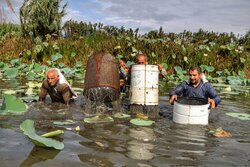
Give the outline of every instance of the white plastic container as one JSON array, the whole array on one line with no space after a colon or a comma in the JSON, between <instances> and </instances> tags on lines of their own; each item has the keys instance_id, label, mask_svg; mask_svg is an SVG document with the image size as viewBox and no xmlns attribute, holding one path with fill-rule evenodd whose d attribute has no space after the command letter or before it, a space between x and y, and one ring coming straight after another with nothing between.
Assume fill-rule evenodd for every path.
<instances>
[{"instance_id":1,"label":"white plastic container","mask_svg":"<svg viewBox=\"0 0 250 167\"><path fill-rule=\"evenodd\" d=\"M131 71L131 78L130 97L130 104L141 105L158 105L158 83L159 77L158 66L156 65L143 65L139 64L137 65L133 65Z\"/></svg>"},{"instance_id":2,"label":"white plastic container","mask_svg":"<svg viewBox=\"0 0 250 167\"><path fill-rule=\"evenodd\" d=\"M209 105L206 101L205 103L203 98L202 100L204 101L199 101L202 99L200 98L196 98L195 100L194 96L191 100L193 100L191 101L198 100L199 103L204 103L202 104L196 105L198 104L183 104L183 101L179 100L180 96L177 100L177 101L174 102L173 119L174 122L182 124L195 124L206 125L208 124L209 112L210 112Z\"/></svg>"}]
</instances>

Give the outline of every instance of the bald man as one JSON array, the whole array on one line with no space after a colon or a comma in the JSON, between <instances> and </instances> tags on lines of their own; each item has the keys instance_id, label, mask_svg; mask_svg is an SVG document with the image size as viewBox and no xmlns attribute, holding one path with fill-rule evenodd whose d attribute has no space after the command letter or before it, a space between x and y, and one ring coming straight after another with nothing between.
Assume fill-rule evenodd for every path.
<instances>
[{"instance_id":1,"label":"bald man","mask_svg":"<svg viewBox=\"0 0 250 167\"><path fill-rule=\"evenodd\" d=\"M136 57L136 64L148 64L148 59L146 54L138 54ZM159 76L162 80L163 77L164 79L167 74L166 70L159 64L157 65L158 67L159 72Z\"/></svg>"},{"instance_id":2,"label":"bald man","mask_svg":"<svg viewBox=\"0 0 250 167\"><path fill-rule=\"evenodd\" d=\"M51 98L52 102L58 102L63 103L67 105L69 105L70 102L73 96L76 97L76 95L72 89L69 84L61 73L59 69L55 68L53 68L47 71L47 79L44 80L40 89L39 97L39 101L44 102L47 94L49 94L50 98Z\"/></svg>"}]
</instances>

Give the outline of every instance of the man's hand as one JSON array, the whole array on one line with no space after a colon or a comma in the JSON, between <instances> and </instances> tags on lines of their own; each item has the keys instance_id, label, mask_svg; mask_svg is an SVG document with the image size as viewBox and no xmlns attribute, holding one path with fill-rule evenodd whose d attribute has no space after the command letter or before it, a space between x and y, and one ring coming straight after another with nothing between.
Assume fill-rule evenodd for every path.
<instances>
[{"instance_id":1,"label":"man's hand","mask_svg":"<svg viewBox=\"0 0 250 167\"><path fill-rule=\"evenodd\" d=\"M211 109L215 108L215 101L214 100L209 98L208 101L211 107Z\"/></svg>"},{"instance_id":2,"label":"man's hand","mask_svg":"<svg viewBox=\"0 0 250 167\"><path fill-rule=\"evenodd\" d=\"M169 99L169 103L173 105L175 100L177 100L177 95L172 95Z\"/></svg>"},{"instance_id":3,"label":"man's hand","mask_svg":"<svg viewBox=\"0 0 250 167\"><path fill-rule=\"evenodd\" d=\"M163 67L162 66L161 64L157 64L159 72L160 71L161 72Z\"/></svg>"},{"instance_id":4,"label":"man's hand","mask_svg":"<svg viewBox=\"0 0 250 167\"><path fill-rule=\"evenodd\" d=\"M125 84L125 80L124 79L120 79L120 86L124 86Z\"/></svg>"}]
</instances>

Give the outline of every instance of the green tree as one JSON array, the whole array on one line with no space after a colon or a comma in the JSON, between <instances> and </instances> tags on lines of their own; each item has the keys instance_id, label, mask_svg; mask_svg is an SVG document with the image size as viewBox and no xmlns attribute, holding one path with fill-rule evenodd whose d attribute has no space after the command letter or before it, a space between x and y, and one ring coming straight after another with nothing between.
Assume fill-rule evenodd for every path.
<instances>
[{"instance_id":1,"label":"green tree","mask_svg":"<svg viewBox=\"0 0 250 167\"><path fill-rule=\"evenodd\" d=\"M60 4L63 0L25 0L23 4L20 9L20 19L22 32L24 36L26 36L30 35L33 37L41 36L43 37L47 34L55 35L59 36L61 29L61 22L62 18L66 13L65 8L66 10L67 3L63 5L63 6L60 11Z\"/></svg>"}]
</instances>

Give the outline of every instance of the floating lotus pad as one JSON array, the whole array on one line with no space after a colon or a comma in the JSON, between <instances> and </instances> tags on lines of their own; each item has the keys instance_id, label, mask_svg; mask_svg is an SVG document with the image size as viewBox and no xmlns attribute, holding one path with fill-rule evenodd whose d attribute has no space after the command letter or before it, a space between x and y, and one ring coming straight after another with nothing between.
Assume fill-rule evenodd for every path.
<instances>
[{"instance_id":1,"label":"floating lotus pad","mask_svg":"<svg viewBox=\"0 0 250 167\"><path fill-rule=\"evenodd\" d=\"M43 147L49 147L54 148L60 150L62 150L64 148L64 144L63 143L53 139L40 136L35 133L34 124L34 122L35 121L27 119L29 120L25 120L20 126L20 128L23 132L26 135L30 138L35 145ZM55 133L54 131L54 134L52 135L53 134L46 135L45 133L44 135L48 136L54 135ZM57 132L56 132L57 134L59 133Z\"/></svg>"},{"instance_id":2,"label":"floating lotus pad","mask_svg":"<svg viewBox=\"0 0 250 167\"><path fill-rule=\"evenodd\" d=\"M99 115L89 118L84 118L84 122L87 123L103 123L114 122L114 119L112 117L103 115Z\"/></svg>"},{"instance_id":3,"label":"floating lotus pad","mask_svg":"<svg viewBox=\"0 0 250 167\"><path fill-rule=\"evenodd\" d=\"M136 119L131 119L130 122L131 123L138 126L150 126L155 123L155 121L149 120L145 120L138 118L134 118Z\"/></svg>"},{"instance_id":4,"label":"floating lotus pad","mask_svg":"<svg viewBox=\"0 0 250 167\"><path fill-rule=\"evenodd\" d=\"M16 68L7 68L4 73L4 75L8 78L16 78L14 77L18 76L18 69Z\"/></svg>"},{"instance_id":5,"label":"floating lotus pad","mask_svg":"<svg viewBox=\"0 0 250 167\"><path fill-rule=\"evenodd\" d=\"M71 125L76 123L72 120L66 120L64 121L54 121L53 124L56 125Z\"/></svg>"},{"instance_id":6,"label":"floating lotus pad","mask_svg":"<svg viewBox=\"0 0 250 167\"><path fill-rule=\"evenodd\" d=\"M10 113L15 114L22 114L27 111L28 106L24 103L23 104L22 100L12 95L8 94L3 94L3 103L0 110L0 114L6 114Z\"/></svg>"},{"instance_id":7,"label":"floating lotus pad","mask_svg":"<svg viewBox=\"0 0 250 167\"><path fill-rule=\"evenodd\" d=\"M243 113L229 112L227 113L226 114L226 115L237 118L243 120L250 120L250 114L244 113Z\"/></svg>"},{"instance_id":8,"label":"floating lotus pad","mask_svg":"<svg viewBox=\"0 0 250 167\"><path fill-rule=\"evenodd\" d=\"M32 96L26 96L19 98L22 100L26 103L35 102L39 101L39 96L34 96L30 95Z\"/></svg>"},{"instance_id":9,"label":"floating lotus pad","mask_svg":"<svg viewBox=\"0 0 250 167\"><path fill-rule=\"evenodd\" d=\"M16 91L14 90L5 90L4 89L3 94L13 94L11 95L16 94Z\"/></svg>"},{"instance_id":10,"label":"floating lotus pad","mask_svg":"<svg viewBox=\"0 0 250 167\"><path fill-rule=\"evenodd\" d=\"M131 116L127 114L121 113L117 113L112 116L115 118L120 118L118 119L126 118L130 118Z\"/></svg>"}]
</instances>

